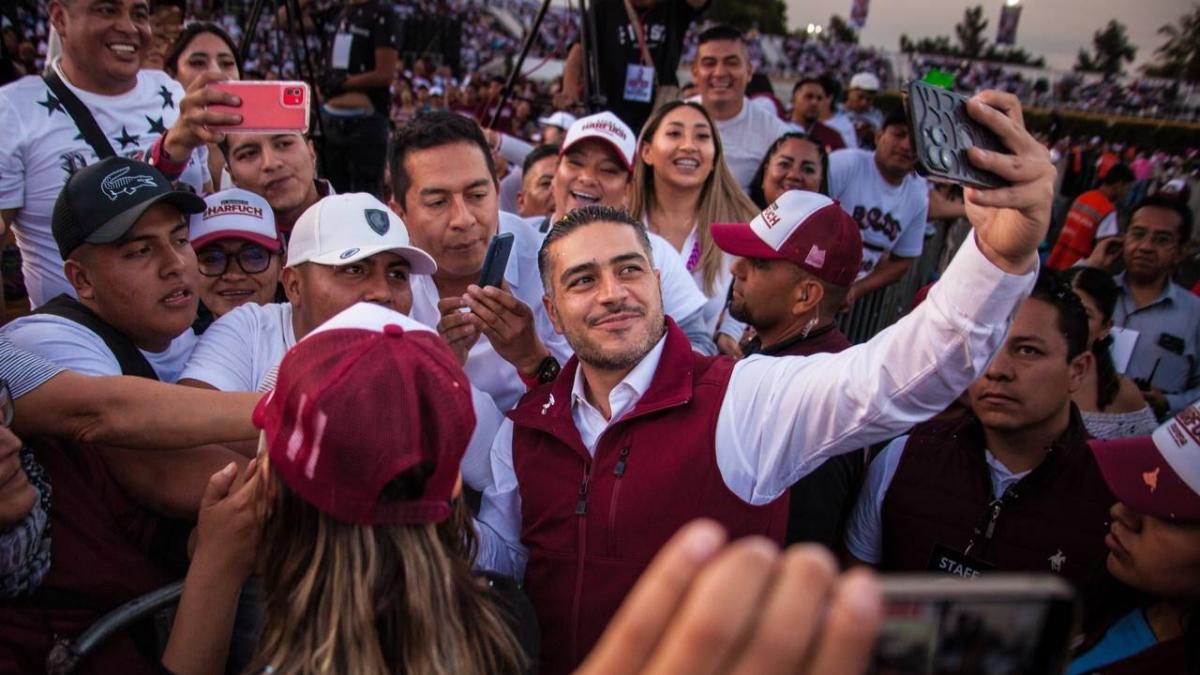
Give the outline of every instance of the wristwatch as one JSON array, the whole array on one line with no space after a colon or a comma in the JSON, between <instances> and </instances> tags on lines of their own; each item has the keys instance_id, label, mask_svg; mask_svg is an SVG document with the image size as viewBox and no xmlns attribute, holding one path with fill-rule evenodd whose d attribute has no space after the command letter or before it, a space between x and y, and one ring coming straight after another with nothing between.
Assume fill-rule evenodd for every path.
<instances>
[{"instance_id":1,"label":"wristwatch","mask_svg":"<svg viewBox=\"0 0 1200 675\"><path fill-rule=\"evenodd\" d=\"M561 366L553 355L549 355L541 361L535 373L531 376L526 376L518 373L524 383L531 389L543 384L547 384L553 382L561 371Z\"/></svg>"}]
</instances>

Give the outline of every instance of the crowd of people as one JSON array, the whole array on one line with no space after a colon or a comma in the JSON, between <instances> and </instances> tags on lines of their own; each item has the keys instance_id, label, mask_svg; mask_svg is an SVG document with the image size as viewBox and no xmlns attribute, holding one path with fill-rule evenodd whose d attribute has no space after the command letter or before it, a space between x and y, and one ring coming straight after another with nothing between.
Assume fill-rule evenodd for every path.
<instances>
[{"instance_id":1,"label":"crowd of people","mask_svg":"<svg viewBox=\"0 0 1200 675\"><path fill-rule=\"evenodd\" d=\"M1034 137L1013 94L984 89L968 102L967 115L996 134L1008 153L970 149L967 161L1005 181L1002 189L938 187L920 176L906 113L876 108L882 75L849 52L796 82L789 101L754 95L755 55L743 32L720 24L695 32L689 92L672 80L706 0L631 0L640 25L618 4L597 25L600 111L580 100L581 47L572 44L554 108L535 114L528 88L497 112L499 82L464 86L438 63L401 61L402 18L388 2L310 3L263 19L312 32L319 136L298 129L254 134L238 127L248 103L214 83L253 77L225 23L153 12L147 0L51 0L41 21L54 27L50 64L0 89L0 230L14 235L31 312L0 325L0 671L39 672L56 666L88 627L124 603L184 579L169 628L132 624L81 657L83 671L136 673L411 672L416 673L863 672L884 615L877 572L929 572L969 578L999 572L1058 575L1082 601L1069 672L1190 672L1200 661L1200 284L1191 286L1197 156ZM858 345L843 333L846 310L914 275L932 222L966 222L970 231L901 319ZM395 72L406 81L397 115Z\"/></svg>"}]
</instances>

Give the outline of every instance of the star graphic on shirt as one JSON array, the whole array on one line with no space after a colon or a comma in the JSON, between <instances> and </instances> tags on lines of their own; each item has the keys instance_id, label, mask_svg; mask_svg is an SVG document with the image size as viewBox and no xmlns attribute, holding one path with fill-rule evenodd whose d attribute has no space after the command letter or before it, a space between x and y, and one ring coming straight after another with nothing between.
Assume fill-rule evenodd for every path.
<instances>
[{"instance_id":1,"label":"star graphic on shirt","mask_svg":"<svg viewBox=\"0 0 1200 675\"><path fill-rule=\"evenodd\" d=\"M43 101L39 101L38 104L44 107L48 110L48 116L52 116L54 112L65 112L65 107L57 97L55 97L49 90L46 92L47 98Z\"/></svg>"},{"instance_id":2,"label":"star graphic on shirt","mask_svg":"<svg viewBox=\"0 0 1200 675\"><path fill-rule=\"evenodd\" d=\"M162 107L165 108L169 107L174 108L175 106L172 92L163 84L157 94L163 98L163 103Z\"/></svg>"},{"instance_id":3,"label":"star graphic on shirt","mask_svg":"<svg viewBox=\"0 0 1200 675\"><path fill-rule=\"evenodd\" d=\"M156 119L152 118L149 116L144 116L149 125L149 129L147 133L157 135L161 135L166 133L167 129L164 123L164 118L160 116Z\"/></svg>"},{"instance_id":4,"label":"star graphic on shirt","mask_svg":"<svg viewBox=\"0 0 1200 675\"><path fill-rule=\"evenodd\" d=\"M114 137L114 140L120 143L123 149L130 145L135 145L139 139L139 135L130 135L123 125L121 137Z\"/></svg>"}]
</instances>

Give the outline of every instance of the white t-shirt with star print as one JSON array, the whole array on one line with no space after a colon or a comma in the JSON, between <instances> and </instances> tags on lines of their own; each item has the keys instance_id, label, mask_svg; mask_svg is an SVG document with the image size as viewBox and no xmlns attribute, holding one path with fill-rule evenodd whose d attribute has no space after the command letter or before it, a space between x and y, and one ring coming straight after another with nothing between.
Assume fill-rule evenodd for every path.
<instances>
[{"instance_id":1,"label":"white t-shirt with star print","mask_svg":"<svg viewBox=\"0 0 1200 675\"><path fill-rule=\"evenodd\" d=\"M0 210L17 209L14 231L22 256L25 282L34 309L60 293L73 293L63 274L63 262L50 229L54 202L71 172L97 161L97 155L85 140L67 111L39 76L28 76L0 88ZM124 94L109 96L90 93L66 84L88 108L118 155L145 160L153 143L175 122L184 92L180 84L161 71L141 70L135 88ZM200 193L209 178L206 147L195 151L180 181Z\"/></svg>"}]
</instances>

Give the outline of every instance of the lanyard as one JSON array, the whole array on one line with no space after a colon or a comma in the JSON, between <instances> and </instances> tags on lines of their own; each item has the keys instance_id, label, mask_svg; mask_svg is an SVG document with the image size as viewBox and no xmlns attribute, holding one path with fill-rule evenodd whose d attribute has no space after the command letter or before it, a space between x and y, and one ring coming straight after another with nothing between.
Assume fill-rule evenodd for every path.
<instances>
[{"instance_id":1,"label":"lanyard","mask_svg":"<svg viewBox=\"0 0 1200 675\"><path fill-rule=\"evenodd\" d=\"M631 24L634 29L639 45L643 65L649 66L653 65L647 45L645 34L645 28L642 21L637 15L631 4L630 0L624 0L624 5Z\"/></svg>"},{"instance_id":2,"label":"lanyard","mask_svg":"<svg viewBox=\"0 0 1200 675\"><path fill-rule=\"evenodd\" d=\"M980 524L976 526L972 537L963 553L970 557L976 544L982 536L983 548L987 548L993 537L996 525L1005 504L1018 498L1014 485L1010 485L1001 496L991 501L988 506L988 510Z\"/></svg>"}]
</instances>

